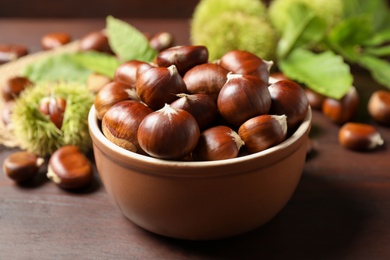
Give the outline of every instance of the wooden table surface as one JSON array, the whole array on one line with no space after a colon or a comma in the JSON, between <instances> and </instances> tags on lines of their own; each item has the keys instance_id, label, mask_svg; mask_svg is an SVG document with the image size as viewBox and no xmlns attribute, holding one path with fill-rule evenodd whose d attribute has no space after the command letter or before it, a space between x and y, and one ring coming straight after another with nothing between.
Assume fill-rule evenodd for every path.
<instances>
[{"instance_id":1,"label":"wooden table surface","mask_svg":"<svg viewBox=\"0 0 390 260\"><path fill-rule=\"evenodd\" d=\"M361 153L345 150L338 144L337 137L339 126L332 123L319 112L314 110L312 137L316 150L316 154L307 160L300 183L288 204L275 218L261 228L240 236L218 241L201 242L185 241L167 238L152 234L139 228L127 220L114 205L100 183L97 172L95 184L89 189L81 193L69 192L60 189L42 175L29 185L16 185L1 172L0 177L0 259L355 259L390 259L390 129L376 125L387 144L382 148L369 153ZM90 31L105 28L105 19L39 20L12 19L0 19L0 43L18 43L28 45L32 53L40 50L39 42L42 35L47 32L62 31L69 32L76 40ZM127 19L130 23L142 31L153 33L163 30L171 31L179 44L189 44L189 20L155 20ZM356 120L369 121L365 107L369 94L378 87L363 70L355 70L355 84L362 96L361 109ZM14 150L0 146L0 162Z\"/></svg>"}]
</instances>

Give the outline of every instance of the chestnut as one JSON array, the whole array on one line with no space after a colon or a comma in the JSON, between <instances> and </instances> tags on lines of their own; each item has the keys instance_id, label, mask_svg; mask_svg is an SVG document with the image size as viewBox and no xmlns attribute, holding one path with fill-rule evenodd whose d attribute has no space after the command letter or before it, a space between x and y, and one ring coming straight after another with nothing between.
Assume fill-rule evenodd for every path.
<instances>
[{"instance_id":1,"label":"chestnut","mask_svg":"<svg viewBox=\"0 0 390 260\"><path fill-rule=\"evenodd\" d=\"M105 85L97 94L94 101L94 106L97 113L97 118L101 120L108 109L110 107L120 101L131 99L134 100L139 100L138 96L134 87L119 82L110 82Z\"/></svg>"},{"instance_id":2,"label":"chestnut","mask_svg":"<svg viewBox=\"0 0 390 260\"><path fill-rule=\"evenodd\" d=\"M202 161L222 160L226 159L235 158L238 156L240 149L244 143L238 134L234 130L227 126L219 125L207 129L200 134L200 137L197 145L192 153L193 160Z\"/></svg>"},{"instance_id":3,"label":"chestnut","mask_svg":"<svg viewBox=\"0 0 390 260\"><path fill-rule=\"evenodd\" d=\"M29 52L27 47L23 45L17 44L0 44L0 65L8 62L13 61L28 54Z\"/></svg>"},{"instance_id":4,"label":"chestnut","mask_svg":"<svg viewBox=\"0 0 390 260\"><path fill-rule=\"evenodd\" d=\"M211 96L204 94L178 94L179 98L170 104L173 108L186 110L188 112L195 118L199 126L200 130L204 130L208 127L214 122L218 115L218 111L217 104Z\"/></svg>"},{"instance_id":5,"label":"chestnut","mask_svg":"<svg viewBox=\"0 0 390 260\"><path fill-rule=\"evenodd\" d=\"M51 156L49 160L48 168L47 177L60 187L66 189L74 189L81 188L85 186L91 182L93 178L93 171L92 166L90 162L87 157L83 154L77 146L73 145L67 145L56 150Z\"/></svg>"},{"instance_id":6,"label":"chestnut","mask_svg":"<svg viewBox=\"0 0 390 260\"><path fill-rule=\"evenodd\" d=\"M31 152L23 151L17 151L6 157L3 162L3 170L6 176L17 182L22 182L27 181L33 178L38 172L40 168L44 163L44 159L39 157Z\"/></svg>"},{"instance_id":7,"label":"chestnut","mask_svg":"<svg viewBox=\"0 0 390 260\"><path fill-rule=\"evenodd\" d=\"M54 32L52 33L48 33L44 35L43 36L41 39L41 46L43 50L48 50L57 48L62 46L70 42L71 41L71 37L68 33L62 32Z\"/></svg>"},{"instance_id":8,"label":"chestnut","mask_svg":"<svg viewBox=\"0 0 390 260\"><path fill-rule=\"evenodd\" d=\"M149 155L156 158L172 160L182 159L190 154L194 149L198 142L200 132L198 124L193 116L185 110L172 108L169 104L165 104L163 108L149 114L144 119L139 126L137 134L140 147Z\"/></svg>"},{"instance_id":9,"label":"chestnut","mask_svg":"<svg viewBox=\"0 0 390 260\"><path fill-rule=\"evenodd\" d=\"M250 152L253 153L259 152L276 145L284 141L287 135L287 122L286 115L261 115L250 119L245 122L239 127L238 132L239 135L245 144L246 149Z\"/></svg>"},{"instance_id":10,"label":"chestnut","mask_svg":"<svg viewBox=\"0 0 390 260\"><path fill-rule=\"evenodd\" d=\"M270 110L270 114L279 115L287 115L287 125L290 132L295 130L298 125L303 121L306 115L309 105L307 97L303 88L297 83L293 81L287 80L279 80L268 87L271 96L272 102Z\"/></svg>"},{"instance_id":11,"label":"chestnut","mask_svg":"<svg viewBox=\"0 0 390 260\"><path fill-rule=\"evenodd\" d=\"M125 62L118 66L115 72L114 77L114 81L120 82L131 86L135 88L136 82L137 71L140 66L152 67L153 66L148 63L143 61L137 60L132 60Z\"/></svg>"},{"instance_id":12,"label":"chestnut","mask_svg":"<svg viewBox=\"0 0 390 260\"><path fill-rule=\"evenodd\" d=\"M150 46L158 52L160 52L166 49L170 48L174 46L174 37L171 33L167 32L163 31L165 32L161 32L157 33L150 38L149 41Z\"/></svg>"},{"instance_id":13,"label":"chestnut","mask_svg":"<svg viewBox=\"0 0 390 260\"><path fill-rule=\"evenodd\" d=\"M146 115L147 115L154 111L148 107L144 104L138 101L130 100L125 100L117 103L108 109L104 116L102 120L102 131L108 140L121 147L128 150L139 153L142 153L138 141L137 136L137 132L139 125Z\"/></svg>"},{"instance_id":14,"label":"chestnut","mask_svg":"<svg viewBox=\"0 0 390 260\"><path fill-rule=\"evenodd\" d=\"M339 130L338 138L340 144L344 147L348 149L359 151L365 151L372 150L384 144L384 140L382 138L380 134L372 125L361 123L348 122L343 125Z\"/></svg>"},{"instance_id":15,"label":"chestnut","mask_svg":"<svg viewBox=\"0 0 390 260\"><path fill-rule=\"evenodd\" d=\"M254 54L250 52L242 50L235 50L227 52L223 55L219 61L219 64L228 70L236 74L252 75L258 77L264 81L264 82L268 83L270 73L270 69L273 64L273 61L266 61L262 59Z\"/></svg>"},{"instance_id":16,"label":"chestnut","mask_svg":"<svg viewBox=\"0 0 390 260\"><path fill-rule=\"evenodd\" d=\"M186 87L184 82L181 76L179 75L175 65L172 65L168 67L154 67L146 70L142 72L137 75L136 84L136 90L138 95L141 100L151 108L155 110L159 109L163 107L165 103L170 103L177 99L177 94L186 92Z\"/></svg>"},{"instance_id":17,"label":"chestnut","mask_svg":"<svg viewBox=\"0 0 390 260\"><path fill-rule=\"evenodd\" d=\"M61 129L63 123L65 110L66 110L66 101L64 98L60 97L44 97L40 102L39 106L39 110L43 115L47 115L54 124L58 129Z\"/></svg>"},{"instance_id":18,"label":"chestnut","mask_svg":"<svg viewBox=\"0 0 390 260\"><path fill-rule=\"evenodd\" d=\"M22 92L25 89L33 84L28 78L21 76L16 76L7 79L2 87L2 96L5 101L11 100L17 98Z\"/></svg>"},{"instance_id":19,"label":"chestnut","mask_svg":"<svg viewBox=\"0 0 390 260\"><path fill-rule=\"evenodd\" d=\"M108 38L105 32L103 31L93 31L83 36L80 40L79 45L79 49L82 51L95 51L107 53L112 54L113 52L109 44Z\"/></svg>"},{"instance_id":20,"label":"chestnut","mask_svg":"<svg viewBox=\"0 0 390 260\"><path fill-rule=\"evenodd\" d=\"M269 76L269 84L272 84L280 80L291 80L291 79L287 77L284 73L280 72L271 72Z\"/></svg>"},{"instance_id":21,"label":"chestnut","mask_svg":"<svg viewBox=\"0 0 390 260\"><path fill-rule=\"evenodd\" d=\"M375 121L384 125L390 125L390 91L384 90L378 90L371 94L371 95L368 102L368 111L370 115Z\"/></svg>"},{"instance_id":22,"label":"chestnut","mask_svg":"<svg viewBox=\"0 0 390 260\"><path fill-rule=\"evenodd\" d=\"M305 92L309 103L310 107L314 109L321 110L322 108L323 103L326 97L326 96L323 95L315 91L308 88L305 88Z\"/></svg>"},{"instance_id":23,"label":"chestnut","mask_svg":"<svg viewBox=\"0 0 390 260\"><path fill-rule=\"evenodd\" d=\"M217 64L213 63L206 63L195 66L186 72L183 78L187 88L188 93L194 94L198 93L202 93L217 97L221 89L226 82L229 71L223 67Z\"/></svg>"},{"instance_id":24,"label":"chestnut","mask_svg":"<svg viewBox=\"0 0 390 260\"><path fill-rule=\"evenodd\" d=\"M252 117L268 113L271 106L271 97L268 88L267 83L255 76L229 73L227 81L221 89L217 99L217 104L219 111L222 116L228 123L238 127L247 120Z\"/></svg>"},{"instance_id":25,"label":"chestnut","mask_svg":"<svg viewBox=\"0 0 390 260\"><path fill-rule=\"evenodd\" d=\"M179 73L182 77L190 69L195 66L201 64L208 62L208 50L205 46L201 45L192 45L190 46L178 46L172 47L160 52L155 59L156 64L161 67L168 67L172 65L176 66Z\"/></svg>"},{"instance_id":26,"label":"chestnut","mask_svg":"<svg viewBox=\"0 0 390 260\"><path fill-rule=\"evenodd\" d=\"M338 99L331 98L329 97L324 100L322 106L322 113L333 122L341 125L352 120L356 114L358 110L359 104L360 99L355 87L351 87L345 96L338 100Z\"/></svg>"}]
</instances>

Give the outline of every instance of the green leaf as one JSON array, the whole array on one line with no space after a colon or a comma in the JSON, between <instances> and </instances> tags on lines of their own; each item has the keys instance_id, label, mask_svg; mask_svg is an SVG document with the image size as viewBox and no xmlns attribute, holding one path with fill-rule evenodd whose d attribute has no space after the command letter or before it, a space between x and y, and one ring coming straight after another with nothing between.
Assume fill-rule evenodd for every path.
<instances>
[{"instance_id":1,"label":"green leaf","mask_svg":"<svg viewBox=\"0 0 390 260\"><path fill-rule=\"evenodd\" d=\"M370 47L365 48L364 50L364 54L368 54L380 57L390 56L390 45L385 45L387 46Z\"/></svg>"},{"instance_id":2,"label":"green leaf","mask_svg":"<svg viewBox=\"0 0 390 260\"><path fill-rule=\"evenodd\" d=\"M362 55L359 59L358 63L363 67L370 71L370 72L372 76L377 82L390 89L390 63L387 61L371 55Z\"/></svg>"},{"instance_id":3,"label":"green leaf","mask_svg":"<svg viewBox=\"0 0 390 260\"><path fill-rule=\"evenodd\" d=\"M85 83L91 71L74 62L70 54L66 53L47 57L27 66L23 69L21 74L27 77L34 82L49 81L53 81L76 82Z\"/></svg>"},{"instance_id":4,"label":"green leaf","mask_svg":"<svg viewBox=\"0 0 390 260\"><path fill-rule=\"evenodd\" d=\"M301 49L296 49L285 59L280 62L280 67L284 74L288 77L299 82L303 83L308 87L317 92L329 97L339 99L344 96L352 85L353 81L349 66L344 62L342 57L337 55L330 51L328 51L318 54L313 53L307 50Z\"/></svg>"},{"instance_id":5,"label":"green leaf","mask_svg":"<svg viewBox=\"0 0 390 260\"><path fill-rule=\"evenodd\" d=\"M119 60L115 57L111 55L103 53L92 51L84 52L75 53L70 56L73 61L83 67L90 70L106 76L112 79L114 75L117 68L120 64Z\"/></svg>"},{"instance_id":6,"label":"green leaf","mask_svg":"<svg viewBox=\"0 0 390 260\"><path fill-rule=\"evenodd\" d=\"M386 43L390 41L390 28L387 28L375 33L376 34L369 38L364 41L364 45L367 46L377 46Z\"/></svg>"},{"instance_id":7,"label":"green leaf","mask_svg":"<svg viewBox=\"0 0 390 260\"><path fill-rule=\"evenodd\" d=\"M333 50L342 55L348 60L355 62L358 58L360 54L362 44L368 39L372 37L373 33L372 28L370 24L370 18L366 16L355 16L357 17L352 17L345 20L333 28L333 30L328 34L327 41L328 44Z\"/></svg>"},{"instance_id":8,"label":"green leaf","mask_svg":"<svg viewBox=\"0 0 390 260\"><path fill-rule=\"evenodd\" d=\"M123 62L135 59L148 62L151 62L157 54L155 50L151 47L148 41L144 35L139 31L135 28L129 24L121 20L120 20L108 15L106 28L110 46L114 52L119 58L121 62Z\"/></svg>"},{"instance_id":9,"label":"green leaf","mask_svg":"<svg viewBox=\"0 0 390 260\"><path fill-rule=\"evenodd\" d=\"M374 31L378 31L384 28L388 27L389 18L388 19L389 13L389 9L387 5L387 1L381 0L343 0L344 12L344 17L348 19L349 18L359 16L366 16L370 17L371 21L370 20L370 25Z\"/></svg>"},{"instance_id":10,"label":"green leaf","mask_svg":"<svg viewBox=\"0 0 390 260\"><path fill-rule=\"evenodd\" d=\"M277 49L277 54L280 60L288 55L293 49L301 47L313 46L314 45L324 38L326 30L326 23L320 18L313 13L305 4L301 3L297 3L291 7L288 11L288 21L286 27L278 44Z\"/></svg>"}]
</instances>

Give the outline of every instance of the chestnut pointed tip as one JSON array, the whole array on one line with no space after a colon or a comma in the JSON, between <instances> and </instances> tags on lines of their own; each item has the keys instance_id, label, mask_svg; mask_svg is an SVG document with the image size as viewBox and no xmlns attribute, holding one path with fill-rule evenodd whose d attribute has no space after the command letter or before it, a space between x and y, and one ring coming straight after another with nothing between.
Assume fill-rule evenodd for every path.
<instances>
[{"instance_id":1,"label":"chestnut pointed tip","mask_svg":"<svg viewBox=\"0 0 390 260\"><path fill-rule=\"evenodd\" d=\"M227 81L238 78L242 78L243 76L243 74L233 73L234 72L229 72L227 75Z\"/></svg>"},{"instance_id":2,"label":"chestnut pointed tip","mask_svg":"<svg viewBox=\"0 0 390 260\"><path fill-rule=\"evenodd\" d=\"M266 65L269 72L270 72L271 69L274 64L275 63L271 60L267 61L268 60L263 60Z\"/></svg>"},{"instance_id":3,"label":"chestnut pointed tip","mask_svg":"<svg viewBox=\"0 0 390 260\"><path fill-rule=\"evenodd\" d=\"M284 115L272 115L272 116L280 125L282 129L283 134L286 135L287 133L288 128L287 121L287 116L283 114Z\"/></svg>"},{"instance_id":4,"label":"chestnut pointed tip","mask_svg":"<svg viewBox=\"0 0 390 260\"><path fill-rule=\"evenodd\" d=\"M379 133L380 132L376 132L375 134L370 137L370 142L368 146L368 149L373 149L377 147L382 146L384 143L384 141L382 137Z\"/></svg>"},{"instance_id":5,"label":"chestnut pointed tip","mask_svg":"<svg viewBox=\"0 0 390 260\"><path fill-rule=\"evenodd\" d=\"M245 145L245 143L242 139L237 132L233 131L232 130L230 134L234 140L236 144L238 152L241 148L241 147Z\"/></svg>"},{"instance_id":6,"label":"chestnut pointed tip","mask_svg":"<svg viewBox=\"0 0 390 260\"><path fill-rule=\"evenodd\" d=\"M168 67L166 68L168 69L171 76L174 75L178 74L178 71L176 65L173 64Z\"/></svg>"},{"instance_id":7,"label":"chestnut pointed tip","mask_svg":"<svg viewBox=\"0 0 390 260\"><path fill-rule=\"evenodd\" d=\"M49 179L55 183L56 184L61 184L61 179L55 172L49 164L48 169L46 175L48 179Z\"/></svg>"}]
</instances>

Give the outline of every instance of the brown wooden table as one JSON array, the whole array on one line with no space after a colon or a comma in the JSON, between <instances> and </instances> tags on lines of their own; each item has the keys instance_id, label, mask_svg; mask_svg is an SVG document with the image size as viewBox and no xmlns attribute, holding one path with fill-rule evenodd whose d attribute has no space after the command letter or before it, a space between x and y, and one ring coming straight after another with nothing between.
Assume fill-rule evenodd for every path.
<instances>
[{"instance_id":1,"label":"brown wooden table","mask_svg":"<svg viewBox=\"0 0 390 260\"><path fill-rule=\"evenodd\" d=\"M390 129L376 125L387 144L382 148L370 153L361 153L349 151L340 147L337 140L338 126L332 123L319 112L314 110L312 136L316 149L316 154L307 160L301 181L293 197L286 207L272 220L261 228L240 236L218 241L201 242L185 241L167 238L152 234L139 228L127 220L114 205L100 183L97 173L95 183L90 189L78 193L61 190L42 175L29 185L16 185L1 172L0 177L0 259L355 259L390 259ZM42 34L53 31L67 31L76 39L93 30L105 27L105 19L46 20L0 19L0 43L19 43L29 45L31 53L40 50L39 42ZM129 19L128 21L140 30L153 33L162 30L168 30L174 33L178 44L189 44L189 20L153 20ZM363 70L355 70L355 84L362 96L362 102L358 120L363 121L370 121L365 108L368 96L375 89L379 88ZM0 146L0 162L14 150Z\"/></svg>"}]
</instances>

